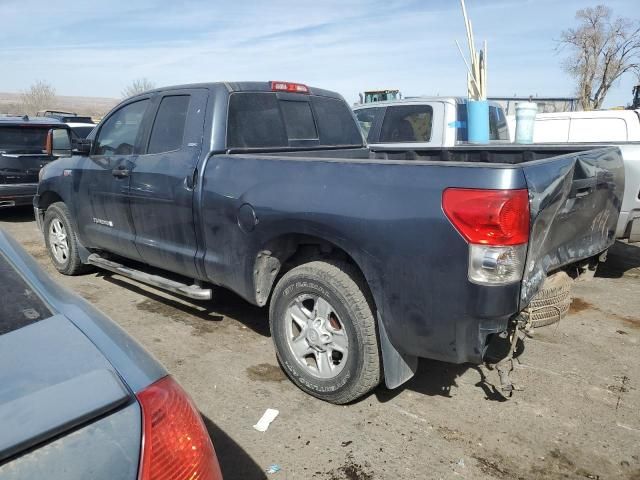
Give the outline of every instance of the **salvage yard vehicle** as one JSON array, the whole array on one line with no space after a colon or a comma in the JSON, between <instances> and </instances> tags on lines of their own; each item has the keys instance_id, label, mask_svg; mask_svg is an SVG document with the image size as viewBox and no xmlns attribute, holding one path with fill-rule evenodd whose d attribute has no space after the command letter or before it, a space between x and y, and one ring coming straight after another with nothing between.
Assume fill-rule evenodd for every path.
<instances>
[{"instance_id":1,"label":"salvage yard vehicle","mask_svg":"<svg viewBox=\"0 0 640 480\"><path fill-rule=\"evenodd\" d=\"M0 117L0 209L23 205L30 205L37 190L38 174L42 167L57 157L57 148L67 152L70 148L69 127L56 119L47 118L11 117ZM47 137L50 130L55 144L56 151L47 151Z\"/></svg>"},{"instance_id":2,"label":"salvage yard vehicle","mask_svg":"<svg viewBox=\"0 0 640 480\"><path fill-rule=\"evenodd\" d=\"M537 115L534 128L534 143L562 143L566 142L572 144L588 142L601 145L612 145L621 149L625 170L625 191L618 224L616 231L616 238L628 240L630 242L640 242L640 110L598 110L594 111L567 112ZM511 119L511 123L515 124L515 120Z\"/></svg>"},{"instance_id":3,"label":"salvage yard vehicle","mask_svg":"<svg viewBox=\"0 0 640 480\"><path fill-rule=\"evenodd\" d=\"M48 110L43 112L37 112L40 116L54 118L65 123L70 127L72 134L75 138L86 138L91 132L95 126L95 123L90 116L80 116L76 113L59 111Z\"/></svg>"},{"instance_id":4,"label":"salvage yard vehicle","mask_svg":"<svg viewBox=\"0 0 640 480\"><path fill-rule=\"evenodd\" d=\"M159 478L177 480L197 478L212 480L222 479L213 445L198 411L190 397L156 360L114 323L79 297L58 286L16 242L0 229L0 284L3 290L0 306L0 472L0 478L16 480L46 479L55 480L86 479L146 479Z\"/></svg>"},{"instance_id":5,"label":"salvage yard vehicle","mask_svg":"<svg viewBox=\"0 0 640 480\"><path fill-rule=\"evenodd\" d=\"M467 142L467 99L462 97L412 97L401 100L389 101L372 104L358 105L353 108L369 146L377 148L391 147L398 148L403 146L408 149L428 147L448 147ZM505 114L501 106L496 102L489 102L490 140L509 142L509 132Z\"/></svg>"},{"instance_id":6,"label":"salvage yard vehicle","mask_svg":"<svg viewBox=\"0 0 640 480\"><path fill-rule=\"evenodd\" d=\"M410 153L367 149L354 114L339 94L290 82L242 82L187 85L158 89L129 98L113 109L84 143L77 144L78 154L51 163L43 170L34 208L53 265L63 274L76 276L92 265L194 299L211 299L216 285L234 291L250 303L269 307L270 326L277 357L288 376L299 388L325 401L343 404L369 393L383 378L390 389L399 386L415 373L419 356L459 363L488 361L487 353L507 344L507 350L498 362L506 390L511 387L506 373L516 341L529 323L525 310L549 274L563 269L578 270L594 264L613 242L624 181L622 159L617 148L589 149L583 146L496 146L418 149Z\"/></svg>"}]
</instances>

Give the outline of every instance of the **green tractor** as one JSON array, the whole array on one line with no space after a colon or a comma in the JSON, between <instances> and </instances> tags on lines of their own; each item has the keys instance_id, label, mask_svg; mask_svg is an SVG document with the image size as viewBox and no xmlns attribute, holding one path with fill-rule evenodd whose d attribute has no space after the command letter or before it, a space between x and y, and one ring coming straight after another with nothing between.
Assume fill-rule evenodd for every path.
<instances>
[{"instance_id":1,"label":"green tractor","mask_svg":"<svg viewBox=\"0 0 640 480\"><path fill-rule=\"evenodd\" d=\"M360 103L369 103L392 100L397 100L402 98L401 92L397 89L386 89L382 90L373 90L364 92L359 94L360 98Z\"/></svg>"}]
</instances>

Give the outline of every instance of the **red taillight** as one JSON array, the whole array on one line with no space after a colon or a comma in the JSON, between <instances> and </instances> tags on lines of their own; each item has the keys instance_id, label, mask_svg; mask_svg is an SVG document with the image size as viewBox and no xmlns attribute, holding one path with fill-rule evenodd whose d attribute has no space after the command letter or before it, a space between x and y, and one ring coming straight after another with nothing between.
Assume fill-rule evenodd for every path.
<instances>
[{"instance_id":1,"label":"red taillight","mask_svg":"<svg viewBox=\"0 0 640 480\"><path fill-rule=\"evenodd\" d=\"M303 93L308 94L309 90L307 86L302 84L295 83L289 82L271 81L271 89L274 91L281 91L293 93Z\"/></svg>"},{"instance_id":2,"label":"red taillight","mask_svg":"<svg viewBox=\"0 0 640 480\"><path fill-rule=\"evenodd\" d=\"M171 377L167 376L146 388L137 395L142 409L143 425L142 454L139 480L221 480L222 476L212 443L198 411L188 395Z\"/></svg>"},{"instance_id":3,"label":"red taillight","mask_svg":"<svg viewBox=\"0 0 640 480\"><path fill-rule=\"evenodd\" d=\"M528 243L530 215L528 193L527 189L509 190L495 190L450 188L443 191L442 204L444 212L454 226L469 243L496 246L504 246Z\"/></svg>"}]
</instances>

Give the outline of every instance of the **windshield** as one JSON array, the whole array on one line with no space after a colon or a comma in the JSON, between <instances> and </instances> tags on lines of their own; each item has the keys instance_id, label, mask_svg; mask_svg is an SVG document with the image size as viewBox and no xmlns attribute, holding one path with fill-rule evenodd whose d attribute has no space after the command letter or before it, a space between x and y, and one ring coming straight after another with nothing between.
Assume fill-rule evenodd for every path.
<instances>
[{"instance_id":1,"label":"windshield","mask_svg":"<svg viewBox=\"0 0 640 480\"><path fill-rule=\"evenodd\" d=\"M0 152L7 153L42 154L46 154L46 136L51 127L46 125L42 126L30 125L21 125L19 126L0 126ZM59 127L57 130L66 130Z\"/></svg>"}]
</instances>

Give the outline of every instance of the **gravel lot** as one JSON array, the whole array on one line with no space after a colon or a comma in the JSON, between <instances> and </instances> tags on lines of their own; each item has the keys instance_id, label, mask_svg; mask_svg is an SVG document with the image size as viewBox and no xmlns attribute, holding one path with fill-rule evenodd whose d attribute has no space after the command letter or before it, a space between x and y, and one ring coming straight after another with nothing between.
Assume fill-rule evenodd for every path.
<instances>
[{"instance_id":1,"label":"gravel lot","mask_svg":"<svg viewBox=\"0 0 640 480\"><path fill-rule=\"evenodd\" d=\"M212 302L200 303L183 299L99 271L82 277L63 277L52 268L30 209L0 210L0 226L11 234L59 281L104 311L151 351L193 396L205 418L219 456L225 479L317 479L346 480L449 478L478 479L534 479L541 478L640 479L640 247L616 244L594 281L576 284L571 314L558 325L535 331L514 371L514 381L524 389L507 402L496 392L497 375L483 368L422 360L416 378L394 392L380 387L373 394L351 405L338 407L314 399L293 386L278 367L269 336L266 311L249 305L229 292L217 291ZM259 433L252 428L267 407L281 411L266 433ZM282 471L268 475L264 472L272 464L281 465Z\"/></svg>"}]
</instances>

